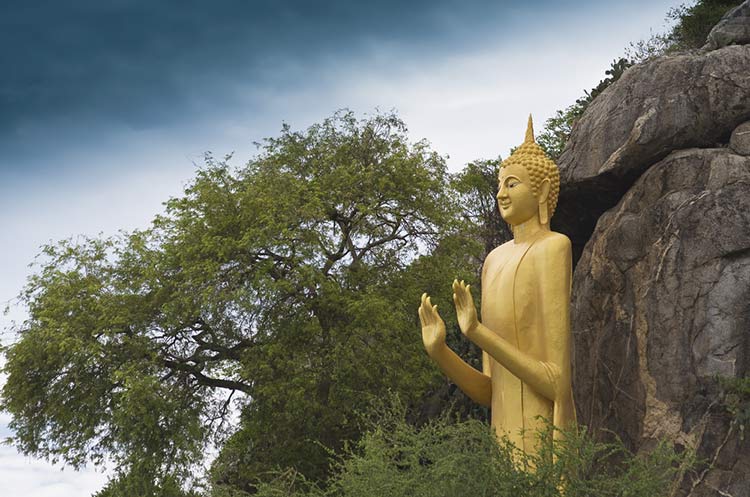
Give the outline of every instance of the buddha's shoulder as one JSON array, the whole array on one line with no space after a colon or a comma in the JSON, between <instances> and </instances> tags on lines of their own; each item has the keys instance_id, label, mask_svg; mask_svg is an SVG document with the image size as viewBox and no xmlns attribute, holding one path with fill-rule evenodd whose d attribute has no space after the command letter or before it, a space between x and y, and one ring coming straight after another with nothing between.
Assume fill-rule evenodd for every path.
<instances>
[{"instance_id":1,"label":"buddha's shoulder","mask_svg":"<svg viewBox=\"0 0 750 497\"><path fill-rule=\"evenodd\" d=\"M503 256L504 253L506 253L513 248L514 244L513 238L512 239L496 247L491 251L489 253L485 259L485 263L492 261L498 258Z\"/></svg>"},{"instance_id":2,"label":"buddha's shoulder","mask_svg":"<svg viewBox=\"0 0 750 497\"><path fill-rule=\"evenodd\" d=\"M550 231L535 242L531 249L532 252L548 255L559 254L565 257L570 257L572 246L570 239L566 235L556 232Z\"/></svg>"},{"instance_id":3,"label":"buddha's shoulder","mask_svg":"<svg viewBox=\"0 0 750 497\"><path fill-rule=\"evenodd\" d=\"M558 253L568 257L571 252L572 245L570 240L566 235L557 232L549 231L535 241L529 250L533 258L535 254L548 253ZM516 247L513 240L509 240L491 251L487 256L484 264L485 268L492 265L496 262L501 262L512 254Z\"/></svg>"},{"instance_id":4,"label":"buddha's shoulder","mask_svg":"<svg viewBox=\"0 0 750 497\"><path fill-rule=\"evenodd\" d=\"M566 248L572 246L571 240L565 235L559 232L549 231L545 235L541 237L535 245L538 246L544 246Z\"/></svg>"}]
</instances>

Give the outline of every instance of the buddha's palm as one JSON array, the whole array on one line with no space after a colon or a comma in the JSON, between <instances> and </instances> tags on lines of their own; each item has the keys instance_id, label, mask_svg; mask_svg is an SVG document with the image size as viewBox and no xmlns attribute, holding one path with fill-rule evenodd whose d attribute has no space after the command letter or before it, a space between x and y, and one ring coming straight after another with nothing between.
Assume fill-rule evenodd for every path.
<instances>
[{"instance_id":1,"label":"buddha's palm","mask_svg":"<svg viewBox=\"0 0 750 497\"><path fill-rule=\"evenodd\" d=\"M459 282L455 279L452 286L453 290L453 297L459 326L464 334L468 336L475 330L478 324L478 319L476 310L470 290L470 285L466 285L464 281Z\"/></svg>"},{"instance_id":2,"label":"buddha's palm","mask_svg":"<svg viewBox=\"0 0 750 497\"><path fill-rule=\"evenodd\" d=\"M422 333L423 343L429 355L445 346L446 334L446 330L444 322L437 312L437 306L431 304L430 297L423 293L420 307L418 311L422 328Z\"/></svg>"}]
</instances>

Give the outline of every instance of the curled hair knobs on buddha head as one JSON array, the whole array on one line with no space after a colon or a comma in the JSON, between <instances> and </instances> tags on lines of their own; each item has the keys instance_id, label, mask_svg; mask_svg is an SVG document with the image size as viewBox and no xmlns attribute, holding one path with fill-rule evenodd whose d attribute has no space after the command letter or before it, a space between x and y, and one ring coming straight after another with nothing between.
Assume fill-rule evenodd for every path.
<instances>
[{"instance_id":1,"label":"curled hair knobs on buddha head","mask_svg":"<svg viewBox=\"0 0 750 497\"><path fill-rule=\"evenodd\" d=\"M560 176L558 168L554 162L535 141L534 136L532 116L530 114L524 142L505 160L501 164L501 169L512 164L517 164L525 168L529 175L533 192L538 196L540 186L545 179L549 180L550 186L547 204L548 218L551 218L555 210L558 200L560 184Z\"/></svg>"}]
</instances>

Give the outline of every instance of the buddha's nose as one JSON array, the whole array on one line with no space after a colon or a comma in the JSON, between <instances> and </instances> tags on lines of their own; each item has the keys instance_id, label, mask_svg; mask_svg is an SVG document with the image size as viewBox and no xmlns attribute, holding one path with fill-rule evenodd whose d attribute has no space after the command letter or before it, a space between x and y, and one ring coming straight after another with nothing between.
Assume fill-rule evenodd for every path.
<instances>
[{"instance_id":1,"label":"buddha's nose","mask_svg":"<svg viewBox=\"0 0 750 497\"><path fill-rule=\"evenodd\" d=\"M501 186L497 194L496 198L499 200L505 199L508 198L506 188L503 186Z\"/></svg>"}]
</instances>

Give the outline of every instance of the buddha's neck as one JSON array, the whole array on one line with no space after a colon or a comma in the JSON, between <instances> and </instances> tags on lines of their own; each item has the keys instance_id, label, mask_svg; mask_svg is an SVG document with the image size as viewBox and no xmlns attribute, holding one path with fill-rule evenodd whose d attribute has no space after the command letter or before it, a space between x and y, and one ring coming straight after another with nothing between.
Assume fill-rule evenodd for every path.
<instances>
[{"instance_id":1,"label":"buddha's neck","mask_svg":"<svg viewBox=\"0 0 750 497\"><path fill-rule=\"evenodd\" d=\"M514 241L516 244L523 243L530 241L542 231L545 230L549 230L549 226L541 224L538 216L534 216L530 219L520 224L513 226L513 230Z\"/></svg>"}]
</instances>

